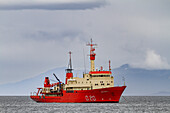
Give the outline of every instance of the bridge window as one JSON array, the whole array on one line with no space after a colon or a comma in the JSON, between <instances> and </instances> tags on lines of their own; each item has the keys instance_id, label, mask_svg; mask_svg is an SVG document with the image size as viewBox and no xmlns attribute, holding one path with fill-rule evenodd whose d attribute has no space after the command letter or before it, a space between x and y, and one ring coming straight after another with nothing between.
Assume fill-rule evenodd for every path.
<instances>
[{"instance_id":1,"label":"bridge window","mask_svg":"<svg viewBox=\"0 0 170 113\"><path fill-rule=\"evenodd\" d=\"M95 86L98 86L98 84L95 84Z\"/></svg>"},{"instance_id":2,"label":"bridge window","mask_svg":"<svg viewBox=\"0 0 170 113\"><path fill-rule=\"evenodd\" d=\"M92 77L110 77L110 75L92 75Z\"/></svg>"}]
</instances>

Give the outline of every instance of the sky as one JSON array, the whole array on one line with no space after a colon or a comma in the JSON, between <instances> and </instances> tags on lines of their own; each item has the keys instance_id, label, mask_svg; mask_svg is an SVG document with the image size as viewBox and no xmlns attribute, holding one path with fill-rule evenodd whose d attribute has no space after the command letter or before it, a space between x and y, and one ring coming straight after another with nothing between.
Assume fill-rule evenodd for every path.
<instances>
[{"instance_id":1,"label":"sky","mask_svg":"<svg viewBox=\"0 0 170 113\"><path fill-rule=\"evenodd\" d=\"M33 77L51 69L58 67L66 67L68 64L68 52L72 50L72 60L74 69L84 69L84 65L89 69L89 59L87 55L89 54L89 48L85 46L90 40L92 38L94 42L98 44L96 51L96 67L98 68L101 66L108 70L108 61L111 60L112 69L127 63L134 67L138 67L148 69L170 69L170 55L169 51L170 45L170 31L169 33L170 25L170 0L89 0L15 0L0 0L0 79L0 84L11 83Z\"/></svg>"}]
</instances>

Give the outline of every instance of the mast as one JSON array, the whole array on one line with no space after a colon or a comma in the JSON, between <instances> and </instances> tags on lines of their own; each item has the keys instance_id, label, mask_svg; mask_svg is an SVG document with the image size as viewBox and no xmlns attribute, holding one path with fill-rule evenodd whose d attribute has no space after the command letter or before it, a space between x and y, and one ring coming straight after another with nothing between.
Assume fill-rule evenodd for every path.
<instances>
[{"instance_id":1,"label":"mast","mask_svg":"<svg viewBox=\"0 0 170 113\"><path fill-rule=\"evenodd\" d=\"M68 68L66 70L66 77L65 84L67 84L67 80L73 77L72 69L73 70L72 68L71 55L72 52L70 50L69 55L69 59Z\"/></svg>"},{"instance_id":2,"label":"mast","mask_svg":"<svg viewBox=\"0 0 170 113\"><path fill-rule=\"evenodd\" d=\"M95 52L94 54L95 48L94 46L97 46L97 44L93 44L93 42L91 38L91 43L87 44L87 46L90 46L90 56L91 66L90 71L92 71L90 72L95 71L95 64L94 62L96 54Z\"/></svg>"},{"instance_id":3,"label":"mast","mask_svg":"<svg viewBox=\"0 0 170 113\"><path fill-rule=\"evenodd\" d=\"M109 71L111 71L111 64L110 66L111 61L109 59Z\"/></svg>"},{"instance_id":4,"label":"mast","mask_svg":"<svg viewBox=\"0 0 170 113\"><path fill-rule=\"evenodd\" d=\"M68 68L66 69L66 73L72 73L72 69L73 71L72 67L71 56L72 52L70 50L69 52L69 59Z\"/></svg>"},{"instance_id":5,"label":"mast","mask_svg":"<svg viewBox=\"0 0 170 113\"><path fill-rule=\"evenodd\" d=\"M71 69L72 71L72 67L71 56L72 52L70 50L69 53L69 60L68 69Z\"/></svg>"}]
</instances>

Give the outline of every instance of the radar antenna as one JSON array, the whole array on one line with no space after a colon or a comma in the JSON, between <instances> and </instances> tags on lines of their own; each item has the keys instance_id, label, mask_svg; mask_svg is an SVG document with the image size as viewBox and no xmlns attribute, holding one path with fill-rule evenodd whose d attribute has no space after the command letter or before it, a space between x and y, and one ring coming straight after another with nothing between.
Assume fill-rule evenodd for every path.
<instances>
[{"instance_id":1,"label":"radar antenna","mask_svg":"<svg viewBox=\"0 0 170 113\"><path fill-rule=\"evenodd\" d=\"M94 46L97 46L97 44L93 44L93 42L91 38L91 43L88 43L87 46L90 46L90 56L91 66L90 71L95 71L95 66L94 62L96 54L95 52L94 54L95 48Z\"/></svg>"}]
</instances>

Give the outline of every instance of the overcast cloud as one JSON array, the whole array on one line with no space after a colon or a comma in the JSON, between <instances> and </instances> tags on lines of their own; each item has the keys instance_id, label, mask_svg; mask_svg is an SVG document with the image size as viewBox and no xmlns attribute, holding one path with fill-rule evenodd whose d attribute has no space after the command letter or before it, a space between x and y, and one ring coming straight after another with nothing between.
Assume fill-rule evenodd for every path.
<instances>
[{"instance_id":1,"label":"overcast cloud","mask_svg":"<svg viewBox=\"0 0 170 113\"><path fill-rule=\"evenodd\" d=\"M105 5L105 0L0 0L0 9L3 10L15 10L32 9L36 9L53 10L78 10L91 9Z\"/></svg>"},{"instance_id":2,"label":"overcast cloud","mask_svg":"<svg viewBox=\"0 0 170 113\"><path fill-rule=\"evenodd\" d=\"M94 42L98 44L96 51L96 67L103 65L104 69L108 69L108 60L112 60L112 68L118 67L127 63L136 67L140 67L148 69L170 69L170 56L169 52L170 44L170 13L169 0L137 0L139 1L131 0L108 0L106 5L102 7L105 1L93 0L91 3L90 0L81 2L76 0L69 1L67 4L73 4L73 7L69 9L63 5L62 8L68 10L48 10L52 6L48 5L45 9L42 5L40 10L35 10L39 7L31 8L33 6L28 3L31 10L1 10L4 9L28 9L28 7L21 4L21 1L15 2L5 2L1 0L0 11L0 84L14 82L35 76L41 73L54 68L67 66L68 60L68 50L73 52L72 56L74 69L83 69L84 67L83 48L86 55L86 66L89 67L89 59L87 55L89 52L89 48L85 46L92 37ZM71 10L78 6L74 2L81 4L81 7L76 9L92 9L90 10ZM87 4L95 4L87 7L81 8ZM37 1L32 3L40 4L44 2ZM61 0L55 3L60 5ZM61 4L65 4L63 0Z\"/></svg>"}]
</instances>

